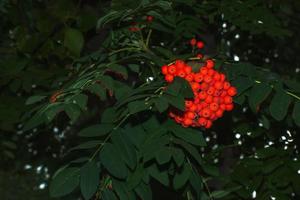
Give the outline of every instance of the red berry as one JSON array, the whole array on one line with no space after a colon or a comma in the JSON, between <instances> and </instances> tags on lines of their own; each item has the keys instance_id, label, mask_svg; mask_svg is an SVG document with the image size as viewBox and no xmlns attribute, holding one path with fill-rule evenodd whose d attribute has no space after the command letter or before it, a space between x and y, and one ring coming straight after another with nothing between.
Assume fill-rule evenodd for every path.
<instances>
[{"instance_id":1,"label":"red berry","mask_svg":"<svg viewBox=\"0 0 300 200\"><path fill-rule=\"evenodd\" d=\"M212 121L211 120L207 120L207 123L205 127L205 128L209 129L207 128L211 128L212 124Z\"/></svg>"},{"instance_id":2,"label":"red berry","mask_svg":"<svg viewBox=\"0 0 300 200\"><path fill-rule=\"evenodd\" d=\"M191 84L191 88L194 90L198 90L200 87L199 83L194 82L192 83Z\"/></svg>"},{"instance_id":3,"label":"red berry","mask_svg":"<svg viewBox=\"0 0 300 200\"><path fill-rule=\"evenodd\" d=\"M220 74L220 81L223 81L221 82L225 81L226 78L224 74Z\"/></svg>"},{"instance_id":4,"label":"red berry","mask_svg":"<svg viewBox=\"0 0 300 200\"><path fill-rule=\"evenodd\" d=\"M216 81L220 80L220 74L216 72L213 77L214 80Z\"/></svg>"},{"instance_id":5,"label":"red berry","mask_svg":"<svg viewBox=\"0 0 300 200\"><path fill-rule=\"evenodd\" d=\"M216 73L215 70L211 69L208 70L208 74L210 77L211 75L213 79L213 75Z\"/></svg>"},{"instance_id":6,"label":"red berry","mask_svg":"<svg viewBox=\"0 0 300 200\"><path fill-rule=\"evenodd\" d=\"M218 118L219 116L219 118L223 116L223 110L222 109L218 109L215 113Z\"/></svg>"},{"instance_id":7,"label":"red berry","mask_svg":"<svg viewBox=\"0 0 300 200\"><path fill-rule=\"evenodd\" d=\"M207 91L208 96L209 95L213 95L215 91L216 90L212 87L209 87Z\"/></svg>"},{"instance_id":8,"label":"red berry","mask_svg":"<svg viewBox=\"0 0 300 200\"><path fill-rule=\"evenodd\" d=\"M162 65L162 74L166 75L168 72L168 66L164 65L163 67Z\"/></svg>"},{"instance_id":9,"label":"red berry","mask_svg":"<svg viewBox=\"0 0 300 200\"><path fill-rule=\"evenodd\" d=\"M210 106L210 110L215 111L217 111L219 109L219 105L216 103L211 103Z\"/></svg>"},{"instance_id":10,"label":"red berry","mask_svg":"<svg viewBox=\"0 0 300 200\"><path fill-rule=\"evenodd\" d=\"M186 73L187 74L188 74L192 72L192 67L190 66L186 66L185 65L184 70Z\"/></svg>"},{"instance_id":11,"label":"red berry","mask_svg":"<svg viewBox=\"0 0 300 200\"><path fill-rule=\"evenodd\" d=\"M184 78L186 74L184 70L179 70L177 74L179 77Z\"/></svg>"},{"instance_id":12,"label":"red berry","mask_svg":"<svg viewBox=\"0 0 300 200\"><path fill-rule=\"evenodd\" d=\"M147 20L148 22L152 22L154 18L154 17L149 15L148 17L147 15Z\"/></svg>"},{"instance_id":13,"label":"red berry","mask_svg":"<svg viewBox=\"0 0 300 200\"><path fill-rule=\"evenodd\" d=\"M176 67L174 65L170 65L169 67L168 65L168 72L173 75L174 74L176 73Z\"/></svg>"},{"instance_id":14,"label":"red berry","mask_svg":"<svg viewBox=\"0 0 300 200\"><path fill-rule=\"evenodd\" d=\"M218 82L215 82L214 86L217 90L221 90L223 87L223 83L220 81L216 81Z\"/></svg>"},{"instance_id":15,"label":"red berry","mask_svg":"<svg viewBox=\"0 0 300 200\"><path fill-rule=\"evenodd\" d=\"M178 69L181 69L185 67L185 62L181 60L177 60L176 59L175 64Z\"/></svg>"},{"instance_id":16,"label":"red berry","mask_svg":"<svg viewBox=\"0 0 300 200\"><path fill-rule=\"evenodd\" d=\"M201 54L197 54L196 57L200 59L204 58L203 57L203 55Z\"/></svg>"},{"instance_id":17,"label":"red berry","mask_svg":"<svg viewBox=\"0 0 300 200\"><path fill-rule=\"evenodd\" d=\"M228 90L231 86L229 82L225 81L227 82L224 82L223 86L224 90Z\"/></svg>"},{"instance_id":18,"label":"red berry","mask_svg":"<svg viewBox=\"0 0 300 200\"><path fill-rule=\"evenodd\" d=\"M212 77L210 76L205 76L204 78L204 82L209 83L212 81Z\"/></svg>"},{"instance_id":19,"label":"red berry","mask_svg":"<svg viewBox=\"0 0 300 200\"><path fill-rule=\"evenodd\" d=\"M192 74L187 74L185 77L186 80L190 82L192 82L194 79L194 75Z\"/></svg>"},{"instance_id":20,"label":"red berry","mask_svg":"<svg viewBox=\"0 0 300 200\"><path fill-rule=\"evenodd\" d=\"M204 47L204 43L202 41L198 41L196 45L197 45L197 48L202 49Z\"/></svg>"},{"instance_id":21,"label":"red berry","mask_svg":"<svg viewBox=\"0 0 300 200\"><path fill-rule=\"evenodd\" d=\"M232 87L230 87L227 91L228 95L233 96L235 96L237 93L236 88Z\"/></svg>"},{"instance_id":22,"label":"red berry","mask_svg":"<svg viewBox=\"0 0 300 200\"><path fill-rule=\"evenodd\" d=\"M190 45L193 46L195 46L197 42L198 41L194 38L193 37L190 41Z\"/></svg>"},{"instance_id":23,"label":"red berry","mask_svg":"<svg viewBox=\"0 0 300 200\"><path fill-rule=\"evenodd\" d=\"M201 117L201 118L198 119L198 123L202 126L206 126L207 122L207 120L206 119Z\"/></svg>"},{"instance_id":24,"label":"red berry","mask_svg":"<svg viewBox=\"0 0 300 200\"><path fill-rule=\"evenodd\" d=\"M207 83L203 82L202 84L201 82L200 89L206 91L208 89L209 85Z\"/></svg>"},{"instance_id":25,"label":"red berry","mask_svg":"<svg viewBox=\"0 0 300 200\"><path fill-rule=\"evenodd\" d=\"M188 126L192 124L193 122L191 119L187 118L186 117L183 121L183 124L186 126Z\"/></svg>"},{"instance_id":26,"label":"red berry","mask_svg":"<svg viewBox=\"0 0 300 200\"><path fill-rule=\"evenodd\" d=\"M168 82L172 82L174 80L174 76L170 74L168 74L165 76L165 80Z\"/></svg>"},{"instance_id":27,"label":"red berry","mask_svg":"<svg viewBox=\"0 0 300 200\"><path fill-rule=\"evenodd\" d=\"M200 73L204 75L206 75L208 71L206 67L202 67L200 70Z\"/></svg>"},{"instance_id":28,"label":"red berry","mask_svg":"<svg viewBox=\"0 0 300 200\"><path fill-rule=\"evenodd\" d=\"M195 113L194 112L190 112L190 111L186 113L186 116L191 119L194 119L195 117Z\"/></svg>"},{"instance_id":29,"label":"red berry","mask_svg":"<svg viewBox=\"0 0 300 200\"><path fill-rule=\"evenodd\" d=\"M227 104L225 109L226 111L230 111L233 110L234 107L233 104Z\"/></svg>"},{"instance_id":30,"label":"red berry","mask_svg":"<svg viewBox=\"0 0 300 200\"><path fill-rule=\"evenodd\" d=\"M192 106L193 104L193 102L191 101L185 101L185 106L188 107Z\"/></svg>"},{"instance_id":31,"label":"red berry","mask_svg":"<svg viewBox=\"0 0 300 200\"><path fill-rule=\"evenodd\" d=\"M212 60L207 60L206 63L206 67L209 68L213 68L214 66L214 61Z\"/></svg>"},{"instance_id":32,"label":"red berry","mask_svg":"<svg viewBox=\"0 0 300 200\"><path fill-rule=\"evenodd\" d=\"M212 103L213 101L213 97L210 95L209 95L205 98L205 102L208 104Z\"/></svg>"},{"instance_id":33,"label":"red berry","mask_svg":"<svg viewBox=\"0 0 300 200\"><path fill-rule=\"evenodd\" d=\"M231 104L232 102L232 97L228 96L225 96L224 99L224 103L227 104Z\"/></svg>"},{"instance_id":34,"label":"red berry","mask_svg":"<svg viewBox=\"0 0 300 200\"><path fill-rule=\"evenodd\" d=\"M194 78L196 82L202 82L203 79L203 75L199 73L195 74Z\"/></svg>"},{"instance_id":35,"label":"red berry","mask_svg":"<svg viewBox=\"0 0 300 200\"><path fill-rule=\"evenodd\" d=\"M199 94L199 99L203 100L207 97L207 93L203 91L202 90Z\"/></svg>"},{"instance_id":36,"label":"red berry","mask_svg":"<svg viewBox=\"0 0 300 200\"><path fill-rule=\"evenodd\" d=\"M208 109L206 108L202 110L201 115L206 118L209 118L211 114L211 111Z\"/></svg>"}]
</instances>

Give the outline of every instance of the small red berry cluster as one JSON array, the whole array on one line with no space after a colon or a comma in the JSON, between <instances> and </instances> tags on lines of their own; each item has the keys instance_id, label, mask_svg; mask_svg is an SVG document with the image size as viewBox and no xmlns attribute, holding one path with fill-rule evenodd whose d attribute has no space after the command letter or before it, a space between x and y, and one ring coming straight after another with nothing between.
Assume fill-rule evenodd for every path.
<instances>
[{"instance_id":1,"label":"small red berry cluster","mask_svg":"<svg viewBox=\"0 0 300 200\"><path fill-rule=\"evenodd\" d=\"M193 37L190 41L190 45L194 48L197 47L199 49L203 49L204 47L204 42L200 41L198 41L194 38ZM203 54L199 53L198 52L197 57L201 59L202 57L203 59Z\"/></svg>"},{"instance_id":2,"label":"small red berry cluster","mask_svg":"<svg viewBox=\"0 0 300 200\"><path fill-rule=\"evenodd\" d=\"M162 66L162 72L165 76L165 80L169 83L173 81L176 76L186 79L189 83L192 89L194 94L194 99L185 99L185 112L180 112L179 110L173 109L170 111L169 116L174 119L177 123L181 124L185 127L202 127L209 128L212 126L212 122L223 116L224 111L231 111L233 108L233 98L231 98L237 94L236 88L230 85L230 83L226 80L226 76L213 69L214 65L214 61L210 59L205 60L205 65L200 68L198 72L193 72L192 67L188 65L188 64L181 60L176 60L174 64L166 65Z\"/></svg>"},{"instance_id":3,"label":"small red berry cluster","mask_svg":"<svg viewBox=\"0 0 300 200\"><path fill-rule=\"evenodd\" d=\"M129 31L134 32L140 31L142 29L136 25L139 25L135 22L134 21L131 25L133 26L129 27ZM149 24L150 23L153 21L154 17L150 15L146 16L146 20Z\"/></svg>"}]
</instances>

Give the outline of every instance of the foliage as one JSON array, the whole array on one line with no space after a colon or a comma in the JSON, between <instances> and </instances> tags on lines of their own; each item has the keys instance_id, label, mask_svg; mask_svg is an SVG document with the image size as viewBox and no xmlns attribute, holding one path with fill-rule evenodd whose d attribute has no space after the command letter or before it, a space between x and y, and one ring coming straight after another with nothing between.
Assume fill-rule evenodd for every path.
<instances>
[{"instance_id":1,"label":"foliage","mask_svg":"<svg viewBox=\"0 0 300 200\"><path fill-rule=\"evenodd\" d=\"M300 8L299 2L287 2L279 5L277 1L243 1L227 0L197 1L191 0L159 1L147 0L105 1L101 3L66 0L58 1L13 1L3 1L0 5L0 11L4 16L1 22L1 45L0 78L1 93L0 120L1 137L0 150L8 158L13 158L21 136L12 133L18 128L29 135L35 127L41 132L48 132L54 126L74 128L76 135L69 135L70 142L75 138L76 142L71 142L63 159L64 165L53 174L49 188L50 196L69 199L80 196L86 199L154 199L157 194L154 185L158 185L163 190L170 189L182 199L251 199L255 193L256 199L267 199L271 197L278 199L296 199L300 197L299 158L296 144L299 140L300 114L300 89L299 76L293 72L294 60L287 62L294 53L276 51L283 57L275 63L264 63L259 58L272 54L259 42L267 40L283 48L292 37L298 45L297 28L286 29L294 23L293 16ZM160 71L161 66L172 62L178 58L185 59L195 57L195 48L191 53L188 40L196 36L208 43L210 35L214 35L217 45L203 50L218 63L217 69L225 73L231 82L238 90L238 95L234 100L237 106L232 114L224 116L212 129L206 130L181 127L167 117L168 107L184 109L184 99L191 94L183 81L166 86ZM245 57L241 62L234 62L230 57L231 50L224 40L230 37L229 31L240 31L242 36L256 38L243 40L243 45L233 43L231 48L246 52L250 46L256 51L251 59ZM288 130L289 139L282 139L282 130ZM208 140L218 136L215 146ZM148 15L155 16L152 22L145 20ZM138 27L137 31L131 31L130 27ZM238 141L233 136L244 138ZM228 29L222 31L221 26Z\"/></svg>"}]
</instances>

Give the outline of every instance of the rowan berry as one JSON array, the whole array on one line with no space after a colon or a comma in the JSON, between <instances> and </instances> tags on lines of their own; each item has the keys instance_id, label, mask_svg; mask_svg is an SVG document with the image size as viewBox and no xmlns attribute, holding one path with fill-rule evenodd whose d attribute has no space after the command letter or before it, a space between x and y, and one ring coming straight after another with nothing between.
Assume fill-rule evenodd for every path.
<instances>
[{"instance_id":1,"label":"rowan berry","mask_svg":"<svg viewBox=\"0 0 300 200\"><path fill-rule=\"evenodd\" d=\"M214 80L216 81L220 80L220 74L216 72L213 77Z\"/></svg>"},{"instance_id":2,"label":"rowan berry","mask_svg":"<svg viewBox=\"0 0 300 200\"><path fill-rule=\"evenodd\" d=\"M204 75L206 75L208 71L206 67L202 67L200 70L200 73Z\"/></svg>"},{"instance_id":3,"label":"rowan berry","mask_svg":"<svg viewBox=\"0 0 300 200\"><path fill-rule=\"evenodd\" d=\"M202 117L198 119L198 123L202 126L206 126L207 122L208 121L204 118Z\"/></svg>"},{"instance_id":4,"label":"rowan berry","mask_svg":"<svg viewBox=\"0 0 300 200\"><path fill-rule=\"evenodd\" d=\"M185 78L188 82L192 82L194 79L194 75L192 74L187 74L185 77Z\"/></svg>"},{"instance_id":5,"label":"rowan berry","mask_svg":"<svg viewBox=\"0 0 300 200\"><path fill-rule=\"evenodd\" d=\"M191 83L191 88L194 90L199 90L200 88L200 84L196 82L192 82L194 83Z\"/></svg>"},{"instance_id":6,"label":"rowan berry","mask_svg":"<svg viewBox=\"0 0 300 200\"><path fill-rule=\"evenodd\" d=\"M194 103L191 107L190 105L189 111L195 112L197 109L197 107Z\"/></svg>"},{"instance_id":7,"label":"rowan berry","mask_svg":"<svg viewBox=\"0 0 300 200\"><path fill-rule=\"evenodd\" d=\"M218 81L214 83L214 86L217 90L221 90L223 87L223 83L220 81Z\"/></svg>"},{"instance_id":8,"label":"rowan berry","mask_svg":"<svg viewBox=\"0 0 300 200\"><path fill-rule=\"evenodd\" d=\"M223 86L224 90L228 90L230 87L231 86L229 82L225 81L227 82L224 82Z\"/></svg>"},{"instance_id":9,"label":"rowan berry","mask_svg":"<svg viewBox=\"0 0 300 200\"><path fill-rule=\"evenodd\" d=\"M205 102L208 104L212 103L213 101L213 97L210 95L209 95L205 98Z\"/></svg>"},{"instance_id":10,"label":"rowan berry","mask_svg":"<svg viewBox=\"0 0 300 200\"><path fill-rule=\"evenodd\" d=\"M209 87L207 91L208 96L209 95L213 95L215 91L216 90L212 87Z\"/></svg>"},{"instance_id":11,"label":"rowan berry","mask_svg":"<svg viewBox=\"0 0 300 200\"><path fill-rule=\"evenodd\" d=\"M211 120L207 120L207 122L205 128L209 129L209 127L210 129L212 125L212 121Z\"/></svg>"},{"instance_id":12,"label":"rowan berry","mask_svg":"<svg viewBox=\"0 0 300 200\"><path fill-rule=\"evenodd\" d=\"M235 96L237 93L236 88L232 87L230 87L227 91L228 95L233 96Z\"/></svg>"},{"instance_id":13,"label":"rowan berry","mask_svg":"<svg viewBox=\"0 0 300 200\"><path fill-rule=\"evenodd\" d=\"M226 78L226 76L225 75L221 73L220 76L220 81L224 82Z\"/></svg>"},{"instance_id":14,"label":"rowan berry","mask_svg":"<svg viewBox=\"0 0 300 200\"><path fill-rule=\"evenodd\" d=\"M184 118L183 120L183 124L186 126L188 126L192 124L193 123L192 119L188 118Z\"/></svg>"},{"instance_id":15,"label":"rowan berry","mask_svg":"<svg viewBox=\"0 0 300 200\"><path fill-rule=\"evenodd\" d=\"M227 104L225 109L226 111L230 111L233 110L234 107L233 104Z\"/></svg>"},{"instance_id":16,"label":"rowan berry","mask_svg":"<svg viewBox=\"0 0 300 200\"><path fill-rule=\"evenodd\" d=\"M201 111L201 116L207 118L209 118L211 114L211 111L208 109L206 108Z\"/></svg>"},{"instance_id":17,"label":"rowan berry","mask_svg":"<svg viewBox=\"0 0 300 200\"><path fill-rule=\"evenodd\" d=\"M147 20L148 22L152 22L154 18L153 16L149 15L148 17L147 15Z\"/></svg>"},{"instance_id":18,"label":"rowan berry","mask_svg":"<svg viewBox=\"0 0 300 200\"><path fill-rule=\"evenodd\" d=\"M168 66L164 65L163 67L162 65L162 74L166 75L167 73L168 75Z\"/></svg>"},{"instance_id":19,"label":"rowan berry","mask_svg":"<svg viewBox=\"0 0 300 200\"><path fill-rule=\"evenodd\" d=\"M194 119L195 117L195 113L190 111L186 113L186 116L191 119Z\"/></svg>"},{"instance_id":20,"label":"rowan berry","mask_svg":"<svg viewBox=\"0 0 300 200\"><path fill-rule=\"evenodd\" d=\"M194 38L193 37L190 41L190 45L193 46L195 46L197 42L198 41Z\"/></svg>"},{"instance_id":21,"label":"rowan berry","mask_svg":"<svg viewBox=\"0 0 300 200\"><path fill-rule=\"evenodd\" d=\"M228 96L225 96L224 99L224 103L227 104L231 104L232 102L232 97Z\"/></svg>"},{"instance_id":22,"label":"rowan berry","mask_svg":"<svg viewBox=\"0 0 300 200\"><path fill-rule=\"evenodd\" d=\"M201 90L206 91L208 89L209 85L206 83L204 82L200 84L200 88Z\"/></svg>"},{"instance_id":23,"label":"rowan berry","mask_svg":"<svg viewBox=\"0 0 300 200\"><path fill-rule=\"evenodd\" d=\"M171 65L169 66L168 67L168 72L173 75L176 73L176 66L172 65Z\"/></svg>"},{"instance_id":24,"label":"rowan berry","mask_svg":"<svg viewBox=\"0 0 300 200\"><path fill-rule=\"evenodd\" d=\"M179 77L184 78L186 74L184 70L179 70L177 74Z\"/></svg>"},{"instance_id":25,"label":"rowan berry","mask_svg":"<svg viewBox=\"0 0 300 200\"><path fill-rule=\"evenodd\" d=\"M210 104L210 110L215 111L217 111L219 109L219 105L216 103L214 102Z\"/></svg>"},{"instance_id":26,"label":"rowan berry","mask_svg":"<svg viewBox=\"0 0 300 200\"><path fill-rule=\"evenodd\" d=\"M199 94L199 99L203 100L207 97L207 93L205 91L201 91Z\"/></svg>"},{"instance_id":27,"label":"rowan berry","mask_svg":"<svg viewBox=\"0 0 300 200\"><path fill-rule=\"evenodd\" d=\"M165 76L165 80L168 82L172 82L174 80L174 76L170 74L168 74Z\"/></svg>"},{"instance_id":28,"label":"rowan berry","mask_svg":"<svg viewBox=\"0 0 300 200\"><path fill-rule=\"evenodd\" d=\"M200 59L204 58L203 57L203 55L201 54L197 54L196 57Z\"/></svg>"},{"instance_id":29,"label":"rowan berry","mask_svg":"<svg viewBox=\"0 0 300 200\"><path fill-rule=\"evenodd\" d=\"M196 75L195 73L194 80L199 83L202 82L203 78L203 75L198 73Z\"/></svg>"},{"instance_id":30,"label":"rowan berry","mask_svg":"<svg viewBox=\"0 0 300 200\"><path fill-rule=\"evenodd\" d=\"M205 76L204 78L204 82L209 83L212 81L212 77L210 76Z\"/></svg>"},{"instance_id":31,"label":"rowan berry","mask_svg":"<svg viewBox=\"0 0 300 200\"><path fill-rule=\"evenodd\" d=\"M213 75L215 74L215 70L211 69L209 69L207 74L212 77L213 80Z\"/></svg>"},{"instance_id":32,"label":"rowan berry","mask_svg":"<svg viewBox=\"0 0 300 200\"><path fill-rule=\"evenodd\" d=\"M222 109L218 109L215 113L218 118L219 116L219 118L223 116L223 110Z\"/></svg>"},{"instance_id":33,"label":"rowan berry","mask_svg":"<svg viewBox=\"0 0 300 200\"><path fill-rule=\"evenodd\" d=\"M198 41L196 45L197 45L197 48L202 49L204 47L204 43L202 41Z\"/></svg>"},{"instance_id":34,"label":"rowan berry","mask_svg":"<svg viewBox=\"0 0 300 200\"><path fill-rule=\"evenodd\" d=\"M213 68L214 66L214 61L212 60L207 60L206 63L206 67L209 68Z\"/></svg>"},{"instance_id":35,"label":"rowan berry","mask_svg":"<svg viewBox=\"0 0 300 200\"><path fill-rule=\"evenodd\" d=\"M185 101L185 107L189 107L193 105L193 102L191 101Z\"/></svg>"},{"instance_id":36,"label":"rowan berry","mask_svg":"<svg viewBox=\"0 0 300 200\"><path fill-rule=\"evenodd\" d=\"M192 72L192 67L190 66L185 66L184 69L185 73L188 74Z\"/></svg>"},{"instance_id":37,"label":"rowan berry","mask_svg":"<svg viewBox=\"0 0 300 200\"><path fill-rule=\"evenodd\" d=\"M180 60L176 60L175 63L176 67L179 69L181 69L185 67L185 65L184 61Z\"/></svg>"}]
</instances>

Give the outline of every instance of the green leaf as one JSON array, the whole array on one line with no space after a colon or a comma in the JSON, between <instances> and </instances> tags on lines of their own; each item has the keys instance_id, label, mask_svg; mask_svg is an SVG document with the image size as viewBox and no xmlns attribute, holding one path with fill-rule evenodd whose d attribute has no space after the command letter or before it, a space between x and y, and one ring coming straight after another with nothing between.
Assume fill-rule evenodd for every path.
<instances>
[{"instance_id":1,"label":"green leaf","mask_svg":"<svg viewBox=\"0 0 300 200\"><path fill-rule=\"evenodd\" d=\"M294 121L298 127L299 125L300 127L300 101L299 101L295 102L295 103L292 116L293 116Z\"/></svg>"},{"instance_id":2,"label":"green leaf","mask_svg":"<svg viewBox=\"0 0 300 200\"><path fill-rule=\"evenodd\" d=\"M191 173L191 171L190 166L186 163L181 171L181 172L175 174L173 182L174 189L176 189L176 190L181 188L185 185L188 180Z\"/></svg>"},{"instance_id":3,"label":"green leaf","mask_svg":"<svg viewBox=\"0 0 300 200\"><path fill-rule=\"evenodd\" d=\"M140 66L136 64L129 64L128 66L131 71L138 73L140 70Z\"/></svg>"},{"instance_id":4,"label":"green leaf","mask_svg":"<svg viewBox=\"0 0 300 200\"><path fill-rule=\"evenodd\" d=\"M32 96L28 98L25 104L28 105L29 105L39 102L47 97L45 96Z\"/></svg>"},{"instance_id":5,"label":"green leaf","mask_svg":"<svg viewBox=\"0 0 300 200\"><path fill-rule=\"evenodd\" d=\"M148 168L148 170L149 174L158 181L165 186L169 186L169 180L168 173L165 171L160 171L156 165L153 165Z\"/></svg>"},{"instance_id":6,"label":"green leaf","mask_svg":"<svg viewBox=\"0 0 300 200\"><path fill-rule=\"evenodd\" d=\"M71 102L78 105L82 110L86 110L86 109L88 98L86 95L82 94L79 94L75 95L73 98L72 96Z\"/></svg>"},{"instance_id":7,"label":"green leaf","mask_svg":"<svg viewBox=\"0 0 300 200\"><path fill-rule=\"evenodd\" d=\"M156 150L155 157L159 165L162 165L169 162L171 159L172 152L171 151L168 147L161 147L157 152Z\"/></svg>"},{"instance_id":8,"label":"green leaf","mask_svg":"<svg viewBox=\"0 0 300 200\"><path fill-rule=\"evenodd\" d=\"M104 101L106 100L106 89L102 86L99 84L93 84L87 87L87 89L92 93L98 96L98 98L99 96L101 100Z\"/></svg>"},{"instance_id":9,"label":"green leaf","mask_svg":"<svg viewBox=\"0 0 300 200\"><path fill-rule=\"evenodd\" d=\"M124 137L123 133L121 131L117 131L112 134L112 141L114 145L117 149L123 160L132 170L136 167L137 161L137 157L133 144L132 145L128 138Z\"/></svg>"},{"instance_id":10,"label":"green leaf","mask_svg":"<svg viewBox=\"0 0 300 200\"><path fill-rule=\"evenodd\" d=\"M176 96L169 95L165 94L164 96L167 100L169 104L170 104L176 108L182 111L186 110L185 109L185 102L183 96L180 95Z\"/></svg>"},{"instance_id":11,"label":"green leaf","mask_svg":"<svg viewBox=\"0 0 300 200\"><path fill-rule=\"evenodd\" d=\"M96 147L102 143L102 141L100 140L94 140L86 142L85 142L70 149L70 151L82 149L90 149Z\"/></svg>"},{"instance_id":12,"label":"green leaf","mask_svg":"<svg viewBox=\"0 0 300 200\"><path fill-rule=\"evenodd\" d=\"M168 109L169 105L167 100L166 100L164 96L162 96L160 97L156 99L155 99L154 103L155 101L155 105L159 112L162 113Z\"/></svg>"},{"instance_id":13,"label":"green leaf","mask_svg":"<svg viewBox=\"0 0 300 200\"><path fill-rule=\"evenodd\" d=\"M283 120L286 115L290 104L292 99L291 98L285 91L281 90L280 90L278 91L277 91L271 102L270 107L270 112L271 116L275 119L279 121Z\"/></svg>"},{"instance_id":14,"label":"green leaf","mask_svg":"<svg viewBox=\"0 0 300 200\"><path fill-rule=\"evenodd\" d=\"M108 108L103 111L101 118L101 123L113 123L117 117L117 115L116 110L112 107L113 108Z\"/></svg>"},{"instance_id":15,"label":"green leaf","mask_svg":"<svg viewBox=\"0 0 300 200\"><path fill-rule=\"evenodd\" d=\"M170 95L177 96L180 94L184 97L188 98L192 98L194 97L193 92L191 88L189 83L184 79L179 77L175 77L173 82L168 86L165 93Z\"/></svg>"},{"instance_id":16,"label":"green leaf","mask_svg":"<svg viewBox=\"0 0 300 200\"><path fill-rule=\"evenodd\" d=\"M152 200L152 193L151 186L146 184L142 182L138 185L139 186L135 188L135 190L139 197L144 200Z\"/></svg>"},{"instance_id":17,"label":"green leaf","mask_svg":"<svg viewBox=\"0 0 300 200\"><path fill-rule=\"evenodd\" d=\"M254 81L249 78L241 77L240 77L237 79L232 81L232 85L233 85L237 88L238 94L239 95L240 95L245 91L251 87L252 87L252 86L254 83Z\"/></svg>"},{"instance_id":18,"label":"green leaf","mask_svg":"<svg viewBox=\"0 0 300 200\"><path fill-rule=\"evenodd\" d=\"M264 83L259 83L261 84L255 84L253 88L251 90L249 96L249 105L253 112L256 112L259 105L268 97L272 90L272 89L268 84Z\"/></svg>"},{"instance_id":19,"label":"green leaf","mask_svg":"<svg viewBox=\"0 0 300 200\"><path fill-rule=\"evenodd\" d=\"M115 194L111 191L107 189L106 188L103 192L102 197L103 200L118 200Z\"/></svg>"},{"instance_id":20,"label":"green leaf","mask_svg":"<svg viewBox=\"0 0 300 200\"><path fill-rule=\"evenodd\" d=\"M73 104L66 104L64 108L66 113L72 122L75 122L79 117L81 113L81 111L79 107L77 105Z\"/></svg>"},{"instance_id":21,"label":"green leaf","mask_svg":"<svg viewBox=\"0 0 300 200\"><path fill-rule=\"evenodd\" d=\"M181 149L177 149L173 148L172 151L172 156L175 162L178 167L182 166L183 163L185 159L185 156Z\"/></svg>"},{"instance_id":22,"label":"green leaf","mask_svg":"<svg viewBox=\"0 0 300 200\"><path fill-rule=\"evenodd\" d=\"M128 108L130 113L133 114L143 111L148 109L150 105L146 104L147 103L143 100L139 101L135 101L128 103Z\"/></svg>"},{"instance_id":23,"label":"green leaf","mask_svg":"<svg viewBox=\"0 0 300 200\"><path fill-rule=\"evenodd\" d=\"M79 136L84 137L97 137L104 136L110 132L113 129L114 125L112 124L99 124L97 125L93 125L89 127L85 128L78 133Z\"/></svg>"},{"instance_id":24,"label":"green leaf","mask_svg":"<svg viewBox=\"0 0 300 200\"><path fill-rule=\"evenodd\" d=\"M65 28L64 41L64 45L71 53L77 57L79 57L83 46L84 44L84 39L83 35L79 30L71 28L67 28L66 30Z\"/></svg>"},{"instance_id":25,"label":"green leaf","mask_svg":"<svg viewBox=\"0 0 300 200\"><path fill-rule=\"evenodd\" d=\"M143 178L144 173L144 169L142 165L138 165L134 172L129 175L131 176L129 176L127 181L128 185L128 188L131 189L135 188L138 184L139 185Z\"/></svg>"},{"instance_id":26,"label":"green leaf","mask_svg":"<svg viewBox=\"0 0 300 200\"><path fill-rule=\"evenodd\" d=\"M97 189L99 185L100 176L99 178L100 171L95 162L93 161L89 161L81 168L80 173L80 186L81 192L85 200L91 199L91 198L97 190Z\"/></svg>"},{"instance_id":27,"label":"green leaf","mask_svg":"<svg viewBox=\"0 0 300 200\"><path fill-rule=\"evenodd\" d=\"M196 130L191 128L184 128L174 123L173 123L170 129L174 134L176 136L181 139L185 140L185 141L198 146L206 146L206 144L205 140L203 136L203 134L200 130Z\"/></svg>"},{"instance_id":28,"label":"green leaf","mask_svg":"<svg viewBox=\"0 0 300 200\"><path fill-rule=\"evenodd\" d=\"M203 163L202 159L200 155L195 147L181 140L175 138L174 140L173 138L174 143L178 144L179 145L191 155L201 166Z\"/></svg>"},{"instance_id":29,"label":"green leaf","mask_svg":"<svg viewBox=\"0 0 300 200\"><path fill-rule=\"evenodd\" d=\"M101 162L108 172L114 176L118 178L123 179L127 177L128 170L127 169L123 160L121 156L117 150L116 147L111 144L107 143L109 144L105 144L103 149L100 154L100 158Z\"/></svg>"},{"instance_id":30,"label":"green leaf","mask_svg":"<svg viewBox=\"0 0 300 200\"><path fill-rule=\"evenodd\" d=\"M80 169L75 167L71 167L69 168L65 168L61 170L54 176L52 181L51 182L49 190L50 192L50 196L53 197L59 197L64 196L70 193L78 186L79 182L79 177Z\"/></svg>"},{"instance_id":31,"label":"green leaf","mask_svg":"<svg viewBox=\"0 0 300 200\"><path fill-rule=\"evenodd\" d=\"M117 199L122 200L128 200L135 199L135 195L133 191L129 190L127 186L128 185L127 182L121 181L119 181L115 179L113 179L112 182L113 187L114 191L118 196L119 198Z\"/></svg>"},{"instance_id":32,"label":"green leaf","mask_svg":"<svg viewBox=\"0 0 300 200\"><path fill-rule=\"evenodd\" d=\"M111 65L110 65L108 69L109 70L121 75L122 75L123 78L126 79L128 78L128 73L126 67L121 65L115 64Z\"/></svg>"},{"instance_id":33,"label":"green leaf","mask_svg":"<svg viewBox=\"0 0 300 200\"><path fill-rule=\"evenodd\" d=\"M235 187L224 190L213 191L210 196L211 196L211 198L219 199L223 198L233 192L241 188L241 186L237 186L239 187Z\"/></svg>"}]
</instances>

